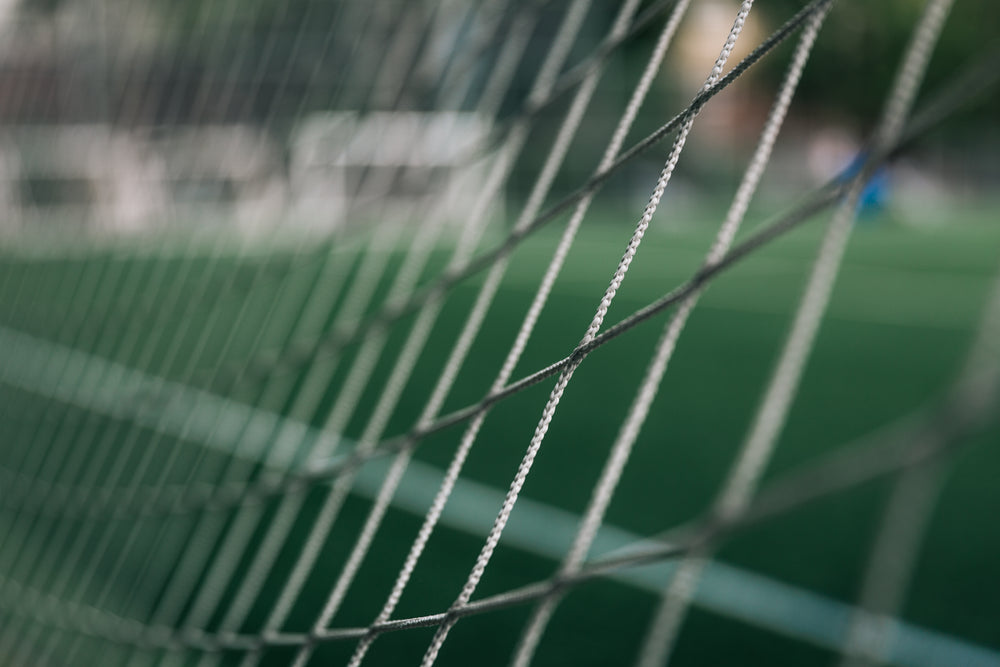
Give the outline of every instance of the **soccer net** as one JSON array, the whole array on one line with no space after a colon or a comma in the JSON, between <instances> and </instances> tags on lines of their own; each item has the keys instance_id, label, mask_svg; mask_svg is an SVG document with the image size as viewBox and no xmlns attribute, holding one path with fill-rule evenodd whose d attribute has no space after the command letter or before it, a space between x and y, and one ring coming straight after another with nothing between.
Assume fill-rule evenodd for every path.
<instances>
[{"instance_id":1,"label":"soccer net","mask_svg":"<svg viewBox=\"0 0 1000 667\"><path fill-rule=\"evenodd\" d=\"M1000 665L988 604L991 495L1000 386L1000 239L992 225L956 222L929 230L884 222L885 176L928 142L974 126L975 142L991 139L970 108L994 109L1000 50L979 39L976 2L934 0L883 10L841 0L760 3L713 0L549 0L293 1L23 0L0 9L0 200L3 204L0 363L4 445L0 450L0 662L7 664L620 664L788 663ZM866 138L853 144L826 130L816 99L843 90ZM891 216L933 217L928 177ZM824 26L858 26L853 44L838 52ZM980 210L953 197L940 210L958 219ZM960 173L989 180L989 159Z\"/></svg>"}]
</instances>

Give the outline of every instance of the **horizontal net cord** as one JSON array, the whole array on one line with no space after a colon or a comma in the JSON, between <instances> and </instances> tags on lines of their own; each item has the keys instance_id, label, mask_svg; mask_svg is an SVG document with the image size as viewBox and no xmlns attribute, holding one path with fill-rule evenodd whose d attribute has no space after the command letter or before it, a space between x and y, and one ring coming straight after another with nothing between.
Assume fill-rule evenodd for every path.
<instances>
[{"instance_id":1,"label":"horizontal net cord","mask_svg":"<svg viewBox=\"0 0 1000 667\"><path fill-rule=\"evenodd\" d=\"M305 640L303 635L280 633L265 635L249 635L234 633L207 633L194 629L181 632L166 625L148 625L130 618L126 618L91 605L64 600L49 593L32 589L12 580L0 578L5 588L16 601L0 600L0 608L4 613L57 629L139 648L177 651L190 650L213 652L224 650L250 650L262 646L294 646Z\"/></svg>"},{"instance_id":2,"label":"horizontal net cord","mask_svg":"<svg viewBox=\"0 0 1000 667\"><path fill-rule=\"evenodd\" d=\"M419 440L470 419L483 410L555 374L572 359L571 355L510 384L501 391L492 393L475 403L447 414L429 425L385 440L369 454L362 457L350 454L328 462L316 464L309 470L284 474L271 472L257 482L247 501L252 502L288 492L298 492L334 477L343 470L363 465L365 461L394 454L414 440ZM22 487L39 484L38 499L26 502L30 511L49 512L63 516L113 511L118 516L181 514L202 510L223 511L237 501L243 485L217 487L206 485L165 487L163 503L151 507L149 498L128 506L120 505L121 497L98 502L95 510L83 509L74 493L93 493L92 487L76 490L71 486L56 484L47 487L45 482L11 474L9 470L0 468L0 476ZM713 280L722 271L836 203L847 189L838 177L805 197L795 208L733 247L718 264L696 273L687 281L657 300L608 328L586 347L586 352L599 347L680 301L693 291ZM882 155L873 154L870 161L873 168L897 158L917 140L969 101L982 94L1000 80L1000 70L992 66L1000 62L1000 45L983 58L966 67L956 80L961 85L949 85L918 111L898 142ZM55 509L46 509L46 495L55 503ZM178 386L175 395L182 396L190 388ZM0 511L9 505L6 499L0 505ZM7 498L17 497L16 491ZM112 488L104 492L117 493Z\"/></svg>"},{"instance_id":3,"label":"horizontal net cord","mask_svg":"<svg viewBox=\"0 0 1000 667\"><path fill-rule=\"evenodd\" d=\"M687 118L696 113L713 98L802 26L809 17L824 7L829 0L813 0L765 40L712 86L700 92L691 103L658 129L626 150L610 167L597 173L575 190L545 210L521 230L513 231L496 247L477 256L464 265L445 272L429 284L417 291L409 301L386 305L383 309L354 326L333 331L315 339L300 341L282 349L264 352L229 372L243 372L248 379L265 377L288 372L323 355L329 354L359 340L373 329L385 328L402 318L417 311L428 301L438 298L459 283L487 268L500 258L510 254L528 236L556 219L584 197L599 190L607 180L624 166L644 153L684 123Z\"/></svg>"},{"instance_id":4,"label":"horizontal net cord","mask_svg":"<svg viewBox=\"0 0 1000 667\"><path fill-rule=\"evenodd\" d=\"M477 600L447 612L387 621L370 627L333 628L318 634L312 641L326 642L358 639L370 633L381 633L441 625L450 616L471 616L537 601L564 589L602 577L620 569L677 558L706 543L718 543L758 524L814 502L927 462L967 445L970 437L1000 422L1000 375L994 367L965 375L939 400L889 424L836 448L829 454L766 483L743 515L721 518L712 511L678 527L650 537L589 562L572 576L554 577ZM0 607L7 613L29 616L33 621L66 630L83 633L143 648L175 650L257 650L262 646L298 646L310 639L305 634L267 633L261 635L219 634L190 629L183 631L165 626L148 626L135 619L126 619L99 609L65 601L6 580L7 589L17 585L20 597L36 604L20 604L23 600L0 599ZM970 391L979 399L969 404ZM97 631L93 625L107 623Z\"/></svg>"}]
</instances>

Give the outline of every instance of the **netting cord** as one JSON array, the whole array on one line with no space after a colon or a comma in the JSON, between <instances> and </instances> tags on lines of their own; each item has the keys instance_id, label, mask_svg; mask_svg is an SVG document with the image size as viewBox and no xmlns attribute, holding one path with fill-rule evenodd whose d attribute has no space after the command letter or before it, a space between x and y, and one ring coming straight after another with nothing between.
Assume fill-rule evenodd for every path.
<instances>
[{"instance_id":1,"label":"netting cord","mask_svg":"<svg viewBox=\"0 0 1000 667\"><path fill-rule=\"evenodd\" d=\"M475 417L467 429L455 453L387 599L374 622L379 623L389 619L403 593L448 500L485 416L485 412ZM493 391L501 389L509 379L525 347L567 255L590 202L590 197L582 199L563 234L512 345L492 386ZM668 45L687 6L687 0L677 3L621 118L598 167L598 172L612 161L619 150L658 69ZM638 3L623 4L611 32L612 38L623 31ZM349 662L352 667L361 663L377 635L371 634L361 640ZM580 88L589 98L596 84L599 70L594 69ZM399 468L404 468L416 443L415 439L401 452ZM384 487L380 497L388 500L395 487L395 482L390 488ZM536 212L532 211L518 223L525 223ZM439 408L439 403L426 417L433 417ZM506 265L503 261L494 266Z\"/></svg>"},{"instance_id":2,"label":"netting cord","mask_svg":"<svg viewBox=\"0 0 1000 667\"><path fill-rule=\"evenodd\" d=\"M722 517L740 513L750 501L775 447L795 394L833 288L857 211L859 199L871 171L867 165L853 179L828 228L781 355L753 421L753 425L717 498L715 511ZM895 82L887 98L886 107L872 140L875 153L884 153L897 141L902 132L935 43L952 0L930 0L914 32ZM696 554L683 560L670 582L654 617L640 653L638 664L642 667L656 667L666 664L708 555Z\"/></svg>"},{"instance_id":3,"label":"netting cord","mask_svg":"<svg viewBox=\"0 0 1000 667\"><path fill-rule=\"evenodd\" d=\"M582 361L582 356L566 367L560 374L513 480L492 528L472 569L453 606L461 606L468 603L487 567L543 441L560 400L576 369ZM614 298L624 280L678 161L696 116L692 114L684 119L679 129L669 156L661 172L650 198L611 280L583 337L582 344L590 343L598 333ZM707 91L718 81L752 5L752 0L746 0L741 6L728 37L702 91ZM429 667L434 663L439 652L456 620L450 620L439 626L422 662L422 667Z\"/></svg>"},{"instance_id":4,"label":"netting cord","mask_svg":"<svg viewBox=\"0 0 1000 667\"><path fill-rule=\"evenodd\" d=\"M249 611L260 586L285 540L301 504L302 498L285 498L263 542L255 554L249 570L241 580L234 600L227 609L222 621L223 627L238 626ZM381 335L366 341L363 352L355 359L344 387L326 421L327 430L338 433L342 431L359 398L367 377L385 342ZM253 512L240 514L223 541L223 547L214 557L210 571L216 582L229 580L245 545L252 535L260 516ZM390 296L398 296L406 293L414 281L432 246L432 238L439 227L435 225L430 230L430 235L422 233L410 250L390 289ZM512 39L505 42L505 53L513 54L513 58L501 57L483 92L480 103L490 108L497 106L520 53L521 39ZM222 593L220 586L207 586L198 591L192 607L185 619L185 627L199 627L207 622ZM480 227L469 226L460 242L457 252L464 252L473 246ZM322 386L332 377L332 368L322 373L310 375ZM203 548L201 557L190 559L193 550L186 550L185 559L192 563L199 563L209 556L209 552ZM480 199L483 213L476 218L484 220L489 195L485 194ZM299 398L310 395L321 396L323 392L320 387L314 394L299 392ZM313 412L313 407L302 408L296 404L295 411ZM178 602L184 599L184 595L176 595ZM168 588L172 593L176 586Z\"/></svg>"},{"instance_id":5,"label":"netting cord","mask_svg":"<svg viewBox=\"0 0 1000 667\"><path fill-rule=\"evenodd\" d=\"M561 575L572 574L579 569L590 549L652 403L689 314L697 304L701 290L694 292L679 303L664 331L626 418L613 445L579 526L576 536L559 569ZM704 262L706 267L721 260L731 245L769 160L771 152L820 27L826 15L826 10L815 13L803 32L757 145L724 221ZM555 595L542 601L532 613L515 651L513 663L516 667L527 667L562 596Z\"/></svg>"}]
</instances>

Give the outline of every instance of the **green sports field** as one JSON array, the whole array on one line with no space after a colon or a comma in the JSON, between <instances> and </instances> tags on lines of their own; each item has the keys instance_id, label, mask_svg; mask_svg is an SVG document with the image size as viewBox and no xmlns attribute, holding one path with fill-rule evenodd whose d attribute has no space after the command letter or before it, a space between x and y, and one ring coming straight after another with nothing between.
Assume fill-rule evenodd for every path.
<instances>
[{"instance_id":1,"label":"green sports field","mask_svg":"<svg viewBox=\"0 0 1000 667\"><path fill-rule=\"evenodd\" d=\"M212 442L212 429L157 421L186 386L322 427L354 365L363 338L338 351L280 361L290 327L308 299L329 299L329 315L301 338L308 343L334 329L336 313L372 254L384 252L385 267L367 311L375 312L411 244L405 236L388 249L375 249L364 239L332 248L324 243L159 240L156 244L56 245L56 249L8 248L3 252L0 321L18 345L0 353L12 370L0 388L7 434L0 464L17 470L35 449L46 449L40 478L67 484L121 486L258 476L261 467ZM921 225L904 224L900 213L862 220L856 228L824 323L766 479L772 479L939 398L959 370L1000 263L1000 233L995 205L974 203L924 215ZM693 518L710 506L746 432L784 338L824 228L822 216L749 257L714 281L690 319L612 503L593 557L623 538L652 536ZM846 627L845 606L854 603L892 479L882 479L766 521L726 542L684 627L673 664L834 664L833 645ZM550 577L569 542L668 315L663 313L587 356L565 393L506 534L475 596L483 597ZM901 615L909 629L899 646L901 664L944 664L957 654L1000 665L997 512L998 429L974 435L952 458ZM85 532L78 519L4 512L0 521L8 537L32 528L22 549L0 548L3 576L39 591L53 587L82 604L98 604L125 618L147 619L175 584L163 584L197 526L198 515L92 520L99 529ZM495 405L486 420L455 493L394 615L394 619L443 612L457 596L527 445L553 383L551 378ZM627 664L633 660L657 600L650 588L669 571L646 567L642 576L586 583L568 593L539 648L538 664ZM634 221L605 214L588 217L517 369L516 379L567 356L579 341L614 269ZM377 615L463 431L460 424L426 438L331 627L365 626ZM522 243L444 407L446 413L476 402L488 392L559 238L558 221ZM606 320L611 325L691 277L710 244L718 217L705 212L652 226ZM378 458L363 469L282 629L305 632L317 616L368 512L387 462ZM481 274L453 288L385 429L386 437L405 433L416 421L479 289ZM121 400L105 412L54 388L79 378L54 371L32 375L29 361L79 351L88 364L117 364L178 383L161 396L124 381L106 389ZM506 664L531 607L520 606L459 621L440 655L445 664ZM318 483L308 491L279 554L238 631L257 634L274 605L329 487ZM230 577L216 581L200 573L180 611L189 613L201 588L219 589L207 629L220 627L283 500L279 495L258 508L259 520ZM394 324L343 434L351 440L361 437L415 318L411 315ZM410 664L420 658L435 630L420 628L384 634L370 651L371 664ZM312 364L337 365L309 417L292 405ZM351 640L322 645L314 664L343 664L354 648ZM74 450L101 442L110 453L106 467L73 462ZM344 270L341 285L317 287L326 256ZM452 248L442 242L424 271L424 283L440 273ZM23 623L37 650L59 629ZM934 646L972 653L932 653L911 641L933 631ZM80 560L59 568L75 541L85 543ZM82 649L117 657L105 644L86 638ZM229 509L213 518L228 531L239 516ZM274 647L265 656L282 665L290 653ZM110 481L116 455L126 457L116 481Z\"/></svg>"}]
</instances>

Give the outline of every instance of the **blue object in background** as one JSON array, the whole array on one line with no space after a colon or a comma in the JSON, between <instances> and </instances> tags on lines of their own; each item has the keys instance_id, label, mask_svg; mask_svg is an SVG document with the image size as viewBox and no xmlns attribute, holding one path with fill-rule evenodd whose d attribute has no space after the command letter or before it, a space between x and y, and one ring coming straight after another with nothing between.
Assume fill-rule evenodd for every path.
<instances>
[{"instance_id":1,"label":"blue object in background","mask_svg":"<svg viewBox=\"0 0 1000 667\"><path fill-rule=\"evenodd\" d=\"M890 180L887 167L883 165L878 168L870 177L864 187L858 203L858 219L874 217L883 211L888 203L890 192ZM868 157L867 152L860 152L836 180L840 183L847 182L856 176L862 169Z\"/></svg>"}]
</instances>

